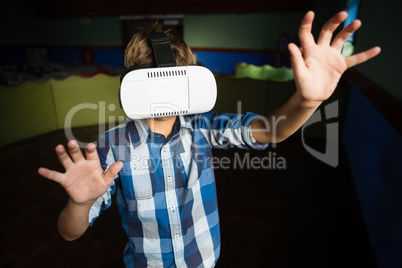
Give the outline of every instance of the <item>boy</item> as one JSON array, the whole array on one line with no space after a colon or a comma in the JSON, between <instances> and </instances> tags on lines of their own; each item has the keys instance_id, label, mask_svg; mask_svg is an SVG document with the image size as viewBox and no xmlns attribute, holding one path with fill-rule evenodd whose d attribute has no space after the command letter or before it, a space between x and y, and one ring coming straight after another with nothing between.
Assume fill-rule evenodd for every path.
<instances>
[{"instance_id":1,"label":"boy","mask_svg":"<svg viewBox=\"0 0 402 268\"><path fill-rule=\"evenodd\" d=\"M60 234L67 240L74 240L81 236L102 210L110 206L111 195L117 190L117 202L123 226L129 238L124 255L126 267L213 267L218 259L220 247L219 224L213 170L209 162L212 148L230 145L250 149L264 149L268 143L282 141L295 132L313 113L322 102L331 96L341 76L346 69L376 56L380 51L379 47L345 58L340 53L345 40L361 26L357 19L344 29L331 41L333 32L347 17L347 12L341 12L332 17L323 27L316 44L311 32L314 13L308 12L303 19L299 31L301 49L292 43L289 47L297 90L287 103L271 114L264 117L249 113L243 115L210 113L139 120L129 120L123 124L103 134L98 138L97 147L93 144L87 145L85 159L75 141L68 142L69 156L61 144L56 147L57 156L67 172L61 173L43 168L39 168L39 174L62 185L71 198L59 216L58 227ZM154 60L148 43L149 33L143 32L127 46L125 58L125 66L139 65L152 66ZM190 49L184 42L167 31L178 66L194 64ZM280 117L285 119L278 122L274 121ZM156 31L157 25L149 31Z\"/></svg>"}]
</instances>

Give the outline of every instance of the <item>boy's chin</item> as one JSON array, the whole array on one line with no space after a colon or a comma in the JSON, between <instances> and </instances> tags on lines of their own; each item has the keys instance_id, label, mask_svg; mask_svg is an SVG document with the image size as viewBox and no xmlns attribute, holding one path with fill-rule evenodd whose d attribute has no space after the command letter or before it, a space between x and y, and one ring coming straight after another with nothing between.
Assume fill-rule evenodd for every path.
<instances>
[{"instance_id":1,"label":"boy's chin","mask_svg":"<svg viewBox=\"0 0 402 268\"><path fill-rule=\"evenodd\" d=\"M178 116L167 116L165 117L161 117L153 118L153 120L158 121L166 121L171 120L176 118Z\"/></svg>"}]
</instances>

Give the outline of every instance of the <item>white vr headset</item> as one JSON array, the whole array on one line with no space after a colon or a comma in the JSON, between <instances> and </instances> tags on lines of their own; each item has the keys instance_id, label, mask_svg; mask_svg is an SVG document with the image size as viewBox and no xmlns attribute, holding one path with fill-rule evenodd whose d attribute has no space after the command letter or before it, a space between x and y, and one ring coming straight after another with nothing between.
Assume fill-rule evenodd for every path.
<instances>
[{"instance_id":1,"label":"white vr headset","mask_svg":"<svg viewBox=\"0 0 402 268\"><path fill-rule=\"evenodd\" d=\"M170 44L170 38L161 32L151 33L150 41L153 51L157 67L153 68L134 65L127 69L121 76L121 86L119 92L119 96L120 104L127 116L133 119L140 119L199 113L208 112L214 107L217 95L217 88L215 78L211 71L204 67L195 65L183 66L176 66L176 62Z\"/></svg>"}]
</instances>

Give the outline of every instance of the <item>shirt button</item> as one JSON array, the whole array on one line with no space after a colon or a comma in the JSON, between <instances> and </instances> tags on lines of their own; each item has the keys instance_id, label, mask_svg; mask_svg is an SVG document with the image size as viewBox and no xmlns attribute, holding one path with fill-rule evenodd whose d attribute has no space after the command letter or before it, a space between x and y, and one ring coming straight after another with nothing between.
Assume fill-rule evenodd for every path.
<instances>
[{"instance_id":1,"label":"shirt button","mask_svg":"<svg viewBox=\"0 0 402 268\"><path fill-rule=\"evenodd\" d=\"M174 211L175 210L175 206L171 206L171 210Z\"/></svg>"},{"instance_id":2,"label":"shirt button","mask_svg":"<svg viewBox=\"0 0 402 268\"><path fill-rule=\"evenodd\" d=\"M178 260L179 264L181 262L181 258L179 258Z\"/></svg>"},{"instance_id":3,"label":"shirt button","mask_svg":"<svg viewBox=\"0 0 402 268\"><path fill-rule=\"evenodd\" d=\"M179 235L177 233L175 236L175 239L179 239Z\"/></svg>"},{"instance_id":4,"label":"shirt button","mask_svg":"<svg viewBox=\"0 0 402 268\"><path fill-rule=\"evenodd\" d=\"M168 182L171 183L172 181L172 177L169 176L168 178Z\"/></svg>"}]
</instances>

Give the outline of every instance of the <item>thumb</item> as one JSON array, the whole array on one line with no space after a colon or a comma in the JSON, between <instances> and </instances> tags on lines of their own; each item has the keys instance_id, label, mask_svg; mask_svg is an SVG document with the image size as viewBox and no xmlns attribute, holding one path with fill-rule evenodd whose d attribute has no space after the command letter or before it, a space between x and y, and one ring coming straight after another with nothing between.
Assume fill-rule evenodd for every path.
<instances>
[{"instance_id":1,"label":"thumb","mask_svg":"<svg viewBox=\"0 0 402 268\"><path fill-rule=\"evenodd\" d=\"M120 161L118 161L114 163L108 168L109 169L105 172L104 177L105 181L110 185L111 184L118 173L122 168L123 167L123 163Z\"/></svg>"},{"instance_id":2,"label":"thumb","mask_svg":"<svg viewBox=\"0 0 402 268\"><path fill-rule=\"evenodd\" d=\"M288 48L292 65L293 70L295 74L298 74L304 71L306 67L304 61L301 50L293 43L289 43Z\"/></svg>"}]
</instances>

